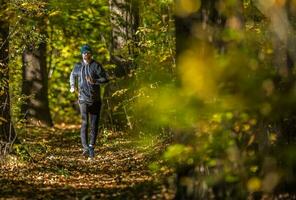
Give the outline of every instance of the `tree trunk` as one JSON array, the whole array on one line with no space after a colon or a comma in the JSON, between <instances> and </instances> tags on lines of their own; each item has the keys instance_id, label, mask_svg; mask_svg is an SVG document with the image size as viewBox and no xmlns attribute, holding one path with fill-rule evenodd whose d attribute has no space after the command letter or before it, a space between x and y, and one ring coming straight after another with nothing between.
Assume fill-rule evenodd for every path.
<instances>
[{"instance_id":1,"label":"tree trunk","mask_svg":"<svg viewBox=\"0 0 296 200\"><path fill-rule=\"evenodd\" d=\"M46 42L42 41L37 47L32 46L32 47L26 49L23 54L23 81L22 94L29 96L22 108L23 112L26 113L26 117L33 122L38 124L40 123L47 126L53 126L53 124L50 113L48 97L48 77L46 61ZM40 30L46 30L45 24L40 24L44 21L39 21Z\"/></svg>"},{"instance_id":2,"label":"tree trunk","mask_svg":"<svg viewBox=\"0 0 296 200\"><path fill-rule=\"evenodd\" d=\"M135 56L134 48L136 44L137 39L136 32L139 26L140 21L139 10L139 5L138 0L109 0L110 18L110 23L112 28L111 31L111 44L109 48L111 55L111 62L117 66L114 73L117 77L127 76L130 70L131 63L125 58L126 54L130 56ZM125 56L121 54L125 53ZM122 52L125 50L126 52Z\"/></svg>"},{"instance_id":3,"label":"tree trunk","mask_svg":"<svg viewBox=\"0 0 296 200\"><path fill-rule=\"evenodd\" d=\"M111 44L110 48L111 58L110 62L116 66L113 72L113 76L118 77L122 77L126 80L119 84L117 83L110 83L106 86L105 91L104 105L103 112L106 112L102 120L107 122L102 124L111 124L112 129L121 129L128 126L125 125L128 124L130 129L132 125L128 123L129 117L126 109L122 105L122 101L127 97L123 96L111 96L116 91L127 88L129 83L130 78L129 75L131 70L132 62L127 59L129 57L135 57L134 47L135 47L137 39L136 34L135 34L138 28L140 19L139 12L139 5L138 0L109 0L109 7L111 15L110 20L111 25L112 29L111 32ZM115 107L119 107L119 110L114 109Z\"/></svg>"},{"instance_id":4,"label":"tree trunk","mask_svg":"<svg viewBox=\"0 0 296 200\"><path fill-rule=\"evenodd\" d=\"M135 32L137 31L139 24L139 5L137 0L109 0L109 6L111 14L110 21L112 27L111 34L111 45L110 50L112 54L118 50L119 50L128 45L128 49L130 55L133 53L132 49L133 44L128 44L129 39L130 40L135 40Z\"/></svg>"},{"instance_id":5,"label":"tree trunk","mask_svg":"<svg viewBox=\"0 0 296 200\"><path fill-rule=\"evenodd\" d=\"M9 149L15 138L15 133L10 114L10 107L9 86L9 69L8 65L9 53L9 44L8 40L9 32L9 24L1 19L0 21L0 76L0 156L6 153ZM0 0L0 5L1 7L0 9L1 11L6 2L3 2L3 0Z\"/></svg>"}]
</instances>

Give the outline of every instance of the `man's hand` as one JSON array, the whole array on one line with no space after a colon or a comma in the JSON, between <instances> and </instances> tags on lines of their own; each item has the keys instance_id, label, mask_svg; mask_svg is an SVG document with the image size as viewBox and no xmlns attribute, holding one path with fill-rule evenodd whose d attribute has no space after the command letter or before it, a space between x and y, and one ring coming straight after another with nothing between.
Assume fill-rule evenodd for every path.
<instances>
[{"instance_id":1,"label":"man's hand","mask_svg":"<svg viewBox=\"0 0 296 200\"><path fill-rule=\"evenodd\" d=\"M94 84L94 82L92 78L88 76L87 75L86 80L87 82L91 84Z\"/></svg>"},{"instance_id":2,"label":"man's hand","mask_svg":"<svg viewBox=\"0 0 296 200\"><path fill-rule=\"evenodd\" d=\"M71 86L70 91L72 94L75 90L75 88L73 87L72 88Z\"/></svg>"}]
</instances>

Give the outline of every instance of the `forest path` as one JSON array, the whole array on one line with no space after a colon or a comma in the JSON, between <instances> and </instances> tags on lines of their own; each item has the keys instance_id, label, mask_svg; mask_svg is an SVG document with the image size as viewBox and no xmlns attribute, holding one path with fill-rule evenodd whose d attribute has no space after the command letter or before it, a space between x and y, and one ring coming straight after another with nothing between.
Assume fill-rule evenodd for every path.
<instances>
[{"instance_id":1,"label":"forest path","mask_svg":"<svg viewBox=\"0 0 296 200\"><path fill-rule=\"evenodd\" d=\"M26 150L21 146L17 146L16 151L26 159L32 157L35 161L27 162L21 162L14 156L10 156L6 162L0 164L0 199L109 199L172 199L172 193L165 184L161 181L164 173L153 173L149 170L148 166L151 160L156 158L161 148L160 145L141 147L137 146L137 141L128 136L123 133L116 133L106 132L102 134L97 145L95 159L90 161L81 155L80 142L79 127L75 126L61 126L58 128L46 129L38 128L30 129L22 134L21 138L27 138L23 143Z\"/></svg>"}]
</instances>

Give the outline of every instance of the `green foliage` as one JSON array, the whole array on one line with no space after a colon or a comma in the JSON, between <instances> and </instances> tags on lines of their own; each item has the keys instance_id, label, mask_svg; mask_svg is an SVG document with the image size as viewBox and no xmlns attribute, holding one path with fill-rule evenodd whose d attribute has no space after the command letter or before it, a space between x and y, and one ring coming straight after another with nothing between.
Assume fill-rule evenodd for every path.
<instances>
[{"instance_id":1,"label":"green foliage","mask_svg":"<svg viewBox=\"0 0 296 200\"><path fill-rule=\"evenodd\" d=\"M37 47L37 45L46 40L46 34L42 31L38 25L40 23L40 19L46 15L47 10L46 8L47 4L42 1L32 1L24 0L22 1L10 1L6 16L9 16L8 22L10 27L9 44L9 65L10 75L9 73L10 81L10 86L11 110L12 116L15 123L15 127L19 128L18 127L18 123L23 121L24 113L21 113L21 106L28 97L21 94L22 86L22 76L23 72L22 67L22 56L25 49L29 48L33 49Z\"/></svg>"},{"instance_id":2,"label":"green foliage","mask_svg":"<svg viewBox=\"0 0 296 200\"><path fill-rule=\"evenodd\" d=\"M73 1L51 1L49 4L50 14L49 12L48 41L48 48L49 78L49 96L53 119L57 122L78 122L80 120L79 115L75 106L77 107L77 94L70 94L69 89L69 77L70 73L73 68L75 63L80 62L81 58L79 49L81 45L87 43L92 46L94 53L94 58L105 64L109 57L107 49L107 45L105 41L109 36L108 15L107 2L103 1L87 1L74 3Z\"/></svg>"},{"instance_id":3,"label":"green foliage","mask_svg":"<svg viewBox=\"0 0 296 200\"><path fill-rule=\"evenodd\" d=\"M168 147L167 151L164 154L164 159L170 162L176 163L180 165L185 164L189 164L187 165L193 164L193 159L192 157L193 149L190 147L179 144L175 144Z\"/></svg>"},{"instance_id":4,"label":"green foliage","mask_svg":"<svg viewBox=\"0 0 296 200\"><path fill-rule=\"evenodd\" d=\"M14 150L17 156L23 161L31 161L32 157L30 155L27 150L27 146L25 145L21 145L22 144L18 145L14 145Z\"/></svg>"},{"instance_id":5,"label":"green foliage","mask_svg":"<svg viewBox=\"0 0 296 200\"><path fill-rule=\"evenodd\" d=\"M197 181L196 187L201 190L209 190L218 187L225 192L225 198L245 198L256 192L270 194L286 183L293 185L295 176L294 170L296 162L293 156L295 139L293 135L296 109L295 72L294 66L281 66L288 63L287 58L279 57L295 50L289 48L288 42L293 43L295 20L288 21L285 16L294 17L290 10L285 10L285 1L270 1L265 5L263 0L254 5L252 1L222 1L213 8L218 10L225 24L216 25L216 21L204 22L194 18L190 33L192 37L186 38L189 45L184 51L175 47L176 42L174 16L185 18L202 11L204 1L143 0L135 1L139 7L140 18L137 30L121 49L116 49L112 56L123 57L126 65L125 75L111 82L104 90L105 110L108 119L104 123L102 141L107 141L110 132L105 127L116 129L128 129L145 137L155 134L162 139L173 138L174 142L167 148L162 157L163 163L154 162L150 166L151 170L157 171L165 164L175 169L176 174L181 169L192 167L195 174L186 183L191 187L193 182ZM110 49L111 37L110 13L107 0L67 1L51 0L46 2L31 0L10 0L10 7L7 11L11 25L10 46L11 82L13 113L19 113L19 106L25 97L20 95L21 81L21 55L25 47L46 41L49 84L49 96L51 111L55 122L79 123L79 113L75 110L77 95L69 93L69 76L74 64L82 59L78 48L83 44L88 43L93 47L95 59L103 63L106 69L113 73L117 68L110 63L111 57ZM38 17L45 17L46 31L42 32L37 28ZM57 168L55 173L68 177L69 171L65 168ZM22 147L16 146L16 152L25 158L27 153ZM280 23L276 20L279 13L285 23ZM288 3L293 11L296 7L292 1ZM123 16L117 16L119 21L124 24ZM283 29L284 24L289 24L287 32ZM285 42L277 40L286 35ZM181 52L176 57L176 50ZM274 9L278 12L267 12ZM145 145L150 141L144 140ZM222 188L225 183L227 188ZM1 13L0 17L6 16Z\"/></svg>"},{"instance_id":6,"label":"green foliage","mask_svg":"<svg viewBox=\"0 0 296 200\"><path fill-rule=\"evenodd\" d=\"M159 132L159 126L153 126L152 123L163 124L162 121L166 119L162 113L158 115L158 112L172 113L170 109L165 109L169 107L164 105L170 102L160 103L164 101L155 102L153 98L162 98L160 87L170 90L176 76L175 71L175 62L174 27L171 12L171 7L164 3L161 4L157 1L141 1L140 6L140 11L142 15L142 26L139 27L136 33L138 39L136 57L134 61L138 67L134 70L135 82L133 89L133 100L130 107L133 118L132 119L135 126L135 131L147 133ZM152 13L144 6L149 4L149 8L155 12ZM158 120L153 120L155 116L159 116Z\"/></svg>"},{"instance_id":7,"label":"green foliage","mask_svg":"<svg viewBox=\"0 0 296 200\"><path fill-rule=\"evenodd\" d=\"M290 132L280 127L289 125L283 124L282 120L293 121L295 109L295 84L292 78L295 74L290 70L288 76L278 71L275 62L275 46L269 24L253 5L246 1L244 5L245 24L240 29L233 17L233 9L237 1L227 1L221 5L225 10L221 11L229 21L227 26L222 28L209 23L207 28L202 28L201 22L197 21L193 28L193 38L189 38L190 46L178 56L177 71L174 66L174 60L170 53L174 51L174 47L166 45L165 41L174 40L166 28L169 23L164 25L151 15L143 20L146 26L140 27L137 33L140 39L141 52L137 58L140 67L136 72L141 83L138 91L139 99L135 105L138 122L147 133L152 132L159 134L159 127L172 127L177 144L171 145L164 154L164 160L178 171L185 166L194 166L192 170L198 168L203 168L203 172L195 172L198 179L199 184L214 188L222 184L229 184L229 189L220 187L225 193L232 194L238 198L245 198L254 192L270 193L285 182L293 183L288 178L282 175L283 171L291 175L285 164L280 164L282 159L276 153L278 148L287 149L280 141L287 139ZM186 1L177 13L183 17L187 16L188 12L197 12L188 7L191 1ZM223 53L218 47L220 41L223 45ZM162 27L167 31L162 35L162 31L157 26ZM292 164L290 169L295 168L295 164L290 157ZM209 173L204 175L205 168ZM267 168L269 162L274 163ZM267 186L270 180L273 184ZM152 170L158 166L151 166Z\"/></svg>"},{"instance_id":8,"label":"green foliage","mask_svg":"<svg viewBox=\"0 0 296 200\"><path fill-rule=\"evenodd\" d=\"M107 1L86 1L82 2L64 1L57 1L53 0L48 2L27 0L10 1L9 7L7 11L9 18L11 32L10 37L10 67L11 76L10 76L12 104L12 112L16 122L23 117L20 112L20 106L25 98L29 98L21 95L22 71L22 54L26 47L34 48L41 42L47 42L47 53L49 85L49 96L51 111L55 122L78 122L79 119L78 114L74 107L77 96L69 93L69 75L75 63L81 60L79 49L82 44L87 43L93 47L95 59L102 61L103 65L109 58L106 40L108 40L110 28L108 16L108 5ZM39 24L42 17L44 20L43 25L46 24L46 30L40 30Z\"/></svg>"}]
</instances>

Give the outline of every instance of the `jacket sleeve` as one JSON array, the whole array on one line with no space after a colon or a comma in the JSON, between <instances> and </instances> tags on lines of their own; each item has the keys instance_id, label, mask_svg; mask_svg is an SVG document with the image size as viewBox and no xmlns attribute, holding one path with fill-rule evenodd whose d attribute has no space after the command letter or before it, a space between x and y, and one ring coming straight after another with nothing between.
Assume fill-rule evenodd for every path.
<instances>
[{"instance_id":1,"label":"jacket sleeve","mask_svg":"<svg viewBox=\"0 0 296 200\"><path fill-rule=\"evenodd\" d=\"M75 65L70 75L70 82L69 80L70 84L70 88L75 88L75 81L77 76L76 69L77 66Z\"/></svg>"},{"instance_id":2,"label":"jacket sleeve","mask_svg":"<svg viewBox=\"0 0 296 200\"><path fill-rule=\"evenodd\" d=\"M103 67L102 67L99 63L96 71L96 75L97 73L98 78L93 80L94 84L97 85L104 83L110 82L109 81L108 76L106 72Z\"/></svg>"}]
</instances>

